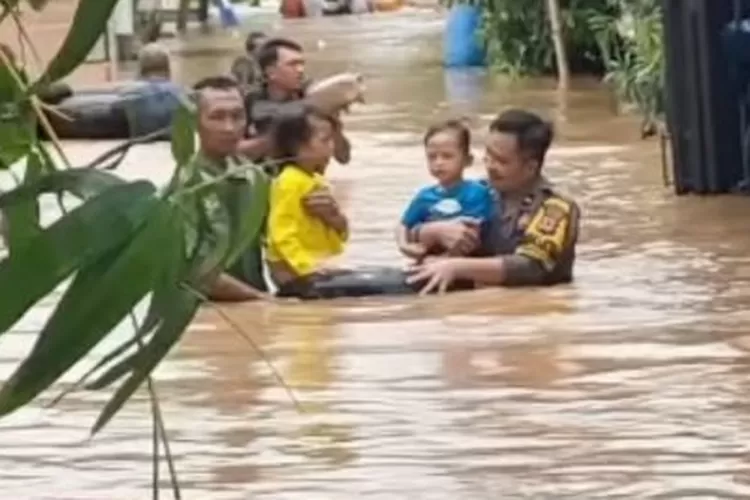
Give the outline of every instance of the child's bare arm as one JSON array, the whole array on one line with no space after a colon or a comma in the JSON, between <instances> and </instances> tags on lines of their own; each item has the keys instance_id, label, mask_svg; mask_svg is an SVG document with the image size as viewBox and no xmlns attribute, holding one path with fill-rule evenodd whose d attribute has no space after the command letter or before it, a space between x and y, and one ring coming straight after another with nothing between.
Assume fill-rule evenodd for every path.
<instances>
[{"instance_id":1,"label":"child's bare arm","mask_svg":"<svg viewBox=\"0 0 750 500\"><path fill-rule=\"evenodd\" d=\"M303 202L305 209L312 215L321 219L327 225L342 235L348 235L348 219L341 211L336 201L329 190L325 188L319 188L304 197Z\"/></svg>"},{"instance_id":2,"label":"child's bare arm","mask_svg":"<svg viewBox=\"0 0 750 500\"><path fill-rule=\"evenodd\" d=\"M427 251L426 247L420 243L409 241L409 230L403 224L399 224L396 230L396 239L400 252L409 258L420 259L426 255Z\"/></svg>"}]
</instances>

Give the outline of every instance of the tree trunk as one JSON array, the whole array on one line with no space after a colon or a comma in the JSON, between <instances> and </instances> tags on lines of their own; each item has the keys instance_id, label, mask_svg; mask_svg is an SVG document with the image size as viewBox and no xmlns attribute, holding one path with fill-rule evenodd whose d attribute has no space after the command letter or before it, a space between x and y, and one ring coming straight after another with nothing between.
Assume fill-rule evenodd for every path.
<instances>
[{"instance_id":1,"label":"tree trunk","mask_svg":"<svg viewBox=\"0 0 750 500\"><path fill-rule=\"evenodd\" d=\"M547 8L551 31L552 39L555 51L556 61L558 76L558 88L561 90L568 90L570 82L570 71L561 20L561 12L558 0L547 0Z\"/></svg>"}]
</instances>

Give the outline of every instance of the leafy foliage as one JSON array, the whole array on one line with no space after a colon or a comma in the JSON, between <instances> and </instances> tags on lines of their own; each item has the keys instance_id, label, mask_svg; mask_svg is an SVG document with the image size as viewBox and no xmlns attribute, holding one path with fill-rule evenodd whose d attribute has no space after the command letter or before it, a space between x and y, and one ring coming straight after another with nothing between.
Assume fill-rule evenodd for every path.
<instances>
[{"instance_id":1,"label":"leafy foliage","mask_svg":"<svg viewBox=\"0 0 750 500\"><path fill-rule=\"evenodd\" d=\"M617 95L624 103L635 105L646 121L645 127L663 120L665 101L665 75L663 29L661 8L656 0L620 1L619 16L605 15L594 12L590 12L590 23L596 35L599 46L607 66L607 73L605 80L612 84Z\"/></svg>"},{"instance_id":2,"label":"leafy foliage","mask_svg":"<svg viewBox=\"0 0 750 500\"><path fill-rule=\"evenodd\" d=\"M242 217L218 243L211 230L207 206L222 205L222 178L207 181L195 169L195 115L191 102L184 102L172 126L172 150L176 165L171 181L162 190L147 180L128 181L101 167L110 168L111 153L80 169L57 164L37 135L38 123L44 124L36 94L48 84L68 75L83 61L103 31L117 0L80 0L71 29L58 53L32 85L24 69L7 51L0 54L0 169L17 176L19 186L0 195L8 254L0 263L0 335L10 330L28 310L62 285L64 292L37 337L34 346L0 390L0 418L33 401L105 339L119 324L132 319L134 306L149 301L148 315L135 329L134 336L105 355L85 377L95 379L86 387L97 390L120 384L92 428L94 433L105 427L181 337L202 303L198 290L205 277L238 256L260 229L267 199L259 175L247 175L255 195L250 217ZM81 202L70 211L61 202L62 216L44 228L39 223L39 197L47 194L74 196ZM18 16L6 11L3 21L20 23ZM47 2L28 0L34 9L43 9ZM255 169L259 167L238 165L232 173L242 168ZM6 2L6 8L17 9L16 3Z\"/></svg>"},{"instance_id":3,"label":"leafy foliage","mask_svg":"<svg viewBox=\"0 0 750 500\"><path fill-rule=\"evenodd\" d=\"M602 74L605 82L611 84L621 103L635 106L644 117L644 128L663 121L664 105L664 72L663 31L660 3L656 0L560 0L564 34L571 72ZM555 74L554 48L544 0L445 0L443 5L450 6L457 2L481 6L483 21L480 35L486 46L491 67L496 71L515 77Z\"/></svg>"},{"instance_id":4,"label":"leafy foliage","mask_svg":"<svg viewBox=\"0 0 750 500\"><path fill-rule=\"evenodd\" d=\"M486 45L489 59L494 70L516 77L550 74L555 72L554 48L552 43L547 11L544 0L480 0L483 14L483 26L480 35ZM592 10L608 15L617 13L616 7L606 0L561 0L560 4L567 51L571 56L570 67L575 72L600 73L604 70L604 64L592 29L588 22L588 16Z\"/></svg>"}]
</instances>

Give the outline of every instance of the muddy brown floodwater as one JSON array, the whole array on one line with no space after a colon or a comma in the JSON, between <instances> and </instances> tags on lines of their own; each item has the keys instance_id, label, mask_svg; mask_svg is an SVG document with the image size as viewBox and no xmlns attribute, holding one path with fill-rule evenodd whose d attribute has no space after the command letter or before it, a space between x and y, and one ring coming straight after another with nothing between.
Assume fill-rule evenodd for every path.
<instances>
[{"instance_id":1,"label":"muddy brown floodwater","mask_svg":"<svg viewBox=\"0 0 750 500\"><path fill-rule=\"evenodd\" d=\"M305 42L314 75L353 69L365 71L369 79L368 101L345 119L355 150L351 166L332 168L331 177L352 218L353 236L347 257L351 263L392 264L401 262L392 241L392 226L412 192L428 180L420 145L422 129L437 117L461 113L475 117L477 155L487 120L504 105L517 104L541 110L558 120L559 138L546 167L550 177L579 199L584 213L576 283L546 290L487 290L436 298L401 298L304 304L227 306L226 313L248 330L291 387L305 410L298 413L267 367L215 312L205 310L157 374L158 386L186 498L206 500L272 499L276 500L572 498L749 498L750 490L750 365L745 347L750 317L746 311L750 273L749 199L677 199L662 183L657 144L638 140L637 120L613 115L609 96L591 83L579 82L562 107L550 81L513 86L475 74L446 76L439 67L441 19L436 13L405 12L376 16L300 21L283 25L280 30ZM55 393L42 397L38 404L0 421L2 499L150 499L150 420L146 396L142 393L99 435L88 441L88 430L108 394L77 393L56 409L42 409ZM182 45L181 76L187 81L227 67L239 40L218 36L191 39ZM0 341L0 379L5 378L27 350L51 303L44 303ZM163 181L171 167L167 144L133 150L122 173ZM107 146L73 143L67 149L80 162Z\"/></svg>"}]
</instances>

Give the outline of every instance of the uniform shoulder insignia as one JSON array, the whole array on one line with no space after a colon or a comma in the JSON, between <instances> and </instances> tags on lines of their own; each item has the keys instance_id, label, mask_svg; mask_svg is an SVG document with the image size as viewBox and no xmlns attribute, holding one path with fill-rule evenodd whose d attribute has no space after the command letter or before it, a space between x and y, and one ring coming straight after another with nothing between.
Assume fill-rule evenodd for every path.
<instances>
[{"instance_id":1,"label":"uniform shoulder insignia","mask_svg":"<svg viewBox=\"0 0 750 500\"><path fill-rule=\"evenodd\" d=\"M556 195L552 195L541 204L539 215L537 219L537 223L536 228L539 233L550 236L555 235L563 222L567 221L572 209L572 203L569 201Z\"/></svg>"}]
</instances>

